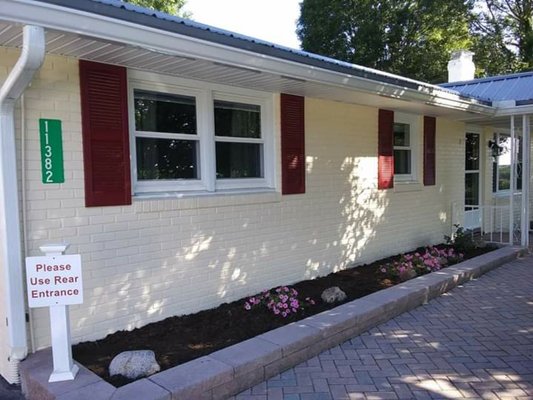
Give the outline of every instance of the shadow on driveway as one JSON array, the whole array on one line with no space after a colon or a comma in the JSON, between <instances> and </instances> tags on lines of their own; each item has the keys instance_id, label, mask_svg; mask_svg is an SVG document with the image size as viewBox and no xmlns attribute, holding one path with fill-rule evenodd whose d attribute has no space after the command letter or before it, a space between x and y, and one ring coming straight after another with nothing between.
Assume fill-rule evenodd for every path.
<instances>
[{"instance_id":1,"label":"shadow on driveway","mask_svg":"<svg viewBox=\"0 0 533 400\"><path fill-rule=\"evenodd\" d=\"M0 375L0 400L23 400L26 398L21 394L20 386L16 385L9 385Z\"/></svg>"}]
</instances>

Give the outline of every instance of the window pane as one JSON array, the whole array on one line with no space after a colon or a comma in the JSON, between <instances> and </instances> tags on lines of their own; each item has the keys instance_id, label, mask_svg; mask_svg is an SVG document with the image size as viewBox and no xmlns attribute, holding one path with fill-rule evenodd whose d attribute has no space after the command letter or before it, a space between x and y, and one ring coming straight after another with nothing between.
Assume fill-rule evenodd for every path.
<instances>
[{"instance_id":1,"label":"window pane","mask_svg":"<svg viewBox=\"0 0 533 400\"><path fill-rule=\"evenodd\" d=\"M516 188L517 190L521 190L522 188L522 164L521 162L516 164Z\"/></svg>"},{"instance_id":2,"label":"window pane","mask_svg":"<svg viewBox=\"0 0 533 400\"><path fill-rule=\"evenodd\" d=\"M198 179L198 169L197 142L189 140L156 139L136 137L137 170L138 180L145 180L191 179Z\"/></svg>"},{"instance_id":3,"label":"window pane","mask_svg":"<svg viewBox=\"0 0 533 400\"><path fill-rule=\"evenodd\" d=\"M499 165L498 168L499 175L498 184L498 190L509 190L510 188L510 165Z\"/></svg>"},{"instance_id":4,"label":"window pane","mask_svg":"<svg viewBox=\"0 0 533 400\"><path fill-rule=\"evenodd\" d=\"M510 165L511 161L511 138L508 136L500 135L498 142L499 146L503 148L503 150L501 154L498 158L498 164L501 165Z\"/></svg>"},{"instance_id":5,"label":"window pane","mask_svg":"<svg viewBox=\"0 0 533 400\"><path fill-rule=\"evenodd\" d=\"M165 94L139 90L134 90L135 114L135 120L136 130L141 131L189 134L196 134L196 111L195 98L193 97Z\"/></svg>"},{"instance_id":6,"label":"window pane","mask_svg":"<svg viewBox=\"0 0 533 400\"><path fill-rule=\"evenodd\" d=\"M261 138L260 123L260 106L224 101L214 101L215 123L215 132L216 136L255 138Z\"/></svg>"},{"instance_id":7,"label":"window pane","mask_svg":"<svg viewBox=\"0 0 533 400\"><path fill-rule=\"evenodd\" d=\"M479 170L479 160L480 156L479 151L480 146L479 145L479 134L475 134L468 133L466 136L466 142L465 165L465 170Z\"/></svg>"},{"instance_id":8,"label":"window pane","mask_svg":"<svg viewBox=\"0 0 533 400\"><path fill-rule=\"evenodd\" d=\"M257 178L262 177L262 145L258 144L238 143L216 142L216 160L217 178Z\"/></svg>"},{"instance_id":9,"label":"window pane","mask_svg":"<svg viewBox=\"0 0 533 400\"><path fill-rule=\"evenodd\" d=\"M394 128L394 146L402 146L409 147L410 145L410 127L408 124L398 123L394 123L393 130Z\"/></svg>"},{"instance_id":10,"label":"window pane","mask_svg":"<svg viewBox=\"0 0 533 400\"><path fill-rule=\"evenodd\" d=\"M394 150L394 174L411 174L411 150Z\"/></svg>"},{"instance_id":11,"label":"window pane","mask_svg":"<svg viewBox=\"0 0 533 400\"><path fill-rule=\"evenodd\" d=\"M466 173L465 176L465 205L479 205L479 173Z\"/></svg>"},{"instance_id":12,"label":"window pane","mask_svg":"<svg viewBox=\"0 0 533 400\"><path fill-rule=\"evenodd\" d=\"M501 155L497 157L497 165L498 175L497 190L510 190L511 159L511 145L512 141L509 135L499 134L498 137L498 144L503 147L503 151ZM516 189L521 191L522 187L522 138L518 137L515 141L515 153L516 157L515 162L515 175Z\"/></svg>"}]
</instances>

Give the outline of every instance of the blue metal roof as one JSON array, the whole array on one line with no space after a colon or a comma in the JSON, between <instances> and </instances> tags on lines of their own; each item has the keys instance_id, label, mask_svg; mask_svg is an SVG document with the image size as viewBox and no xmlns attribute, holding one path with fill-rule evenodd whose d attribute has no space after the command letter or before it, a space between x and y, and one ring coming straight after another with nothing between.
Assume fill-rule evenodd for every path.
<instances>
[{"instance_id":1,"label":"blue metal roof","mask_svg":"<svg viewBox=\"0 0 533 400\"><path fill-rule=\"evenodd\" d=\"M526 104L533 102L533 71L520 73L477 79L468 81L445 83L440 86L454 90L466 96L488 101L494 101L515 100L517 105Z\"/></svg>"},{"instance_id":2,"label":"blue metal roof","mask_svg":"<svg viewBox=\"0 0 533 400\"><path fill-rule=\"evenodd\" d=\"M36 0L43 2L123 20L133 23L216 43L253 52L259 54L290 61L375 81L394 85L419 91L432 92L442 91L456 94L468 100L476 100L481 104L490 105L490 102L475 99L468 96L463 96L457 91L396 75L311 53L282 46L186 19L123 2L119 0Z\"/></svg>"}]
</instances>

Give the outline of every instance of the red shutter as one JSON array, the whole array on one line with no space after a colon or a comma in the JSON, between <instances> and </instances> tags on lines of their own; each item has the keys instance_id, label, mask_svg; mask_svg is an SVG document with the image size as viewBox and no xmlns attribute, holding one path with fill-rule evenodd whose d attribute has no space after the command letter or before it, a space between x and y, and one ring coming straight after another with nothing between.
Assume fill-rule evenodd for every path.
<instances>
[{"instance_id":1,"label":"red shutter","mask_svg":"<svg viewBox=\"0 0 533 400\"><path fill-rule=\"evenodd\" d=\"M378 126L378 189L386 189L393 188L394 184L394 162L393 135L394 113L393 111L379 109Z\"/></svg>"},{"instance_id":2,"label":"red shutter","mask_svg":"<svg viewBox=\"0 0 533 400\"><path fill-rule=\"evenodd\" d=\"M436 161L435 157L436 145L436 119L433 117L424 116L424 186L430 186L435 185L436 179L436 170L435 165Z\"/></svg>"},{"instance_id":3,"label":"red shutter","mask_svg":"<svg viewBox=\"0 0 533 400\"><path fill-rule=\"evenodd\" d=\"M282 173L282 194L296 194L305 193L305 160L304 97L285 94L281 94L281 139Z\"/></svg>"},{"instance_id":4,"label":"red shutter","mask_svg":"<svg viewBox=\"0 0 533 400\"><path fill-rule=\"evenodd\" d=\"M127 81L125 68L80 60L79 64L80 70L80 78L84 164L86 206L100 206L127 205L131 204L130 160L129 146L127 101Z\"/></svg>"}]
</instances>

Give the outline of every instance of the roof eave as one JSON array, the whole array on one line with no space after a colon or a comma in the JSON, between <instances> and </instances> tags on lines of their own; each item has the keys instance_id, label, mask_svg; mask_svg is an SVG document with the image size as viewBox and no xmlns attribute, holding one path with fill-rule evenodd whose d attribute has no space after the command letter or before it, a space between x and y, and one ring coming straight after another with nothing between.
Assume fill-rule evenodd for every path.
<instances>
[{"instance_id":1,"label":"roof eave","mask_svg":"<svg viewBox=\"0 0 533 400\"><path fill-rule=\"evenodd\" d=\"M47 2L28 0L0 0L0 6L3 10L2 19L18 23L38 25L43 27L148 49L163 54L190 57L257 70L279 75L292 77L330 86L348 88L358 91L445 108L490 116L494 114L495 109L484 102L462 96L422 82L415 88L390 83L386 78L380 81L366 77L357 76L353 73L344 73L317 66L257 53L248 49L238 48L229 45L167 31L121 19L114 18Z\"/></svg>"}]
</instances>

